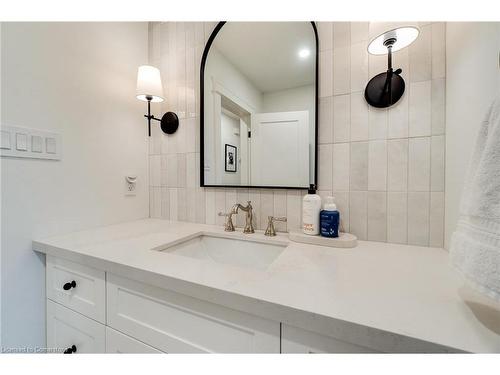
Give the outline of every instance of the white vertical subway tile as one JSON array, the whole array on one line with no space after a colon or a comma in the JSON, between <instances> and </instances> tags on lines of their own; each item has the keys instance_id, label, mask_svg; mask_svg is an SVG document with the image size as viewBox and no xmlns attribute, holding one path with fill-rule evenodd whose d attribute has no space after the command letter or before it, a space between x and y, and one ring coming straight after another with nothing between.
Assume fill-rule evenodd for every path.
<instances>
[{"instance_id":1,"label":"white vertical subway tile","mask_svg":"<svg viewBox=\"0 0 500 375\"><path fill-rule=\"evenodd\" d=\"M332 182L332 165L333 149L332 144L324 144L318 146L318 178L319 180L318 189L323 190L331 190Z\"/></svg>"},{"instance_id":2,"label":"white vertical subway tile","mask_svg":"<svg viewBox=\"0 0 500 375\"><path fill-rule=\"evenodd\" d=\"M160 199L161 201L161 218L164 219L169 219L170 215L170 208L169 201L170 203L169 196L169 191L167 187L161 187Z\"/></svg>"},{"instance_id":3,"label":"white vertical subway tile","mask_svg":"<svg viewBox=\"0 0 500 375\"><path fill-rule=\"evenodd\" d=\"M289 232L294 231L296 232L301 231L301 224L302 192L298 190L288 190L286 193L286 199L287 207L286 205L287 221L287 228Z\"/></svg>"},{"instance_id":4,"label":"white vertical subway tile","mask_svg":"<svg viewBox=\"0 0 500 375\"><path fill-rule=\"evenodd\" d=\"M410 78L411 82L417 82L429 80L432 78L432 58L431 53L432 49L431 42L431 25L427 25L420 28L420 32L417 38L409 47L410 69Z\"/></svg>"},{"instance_id":5,"label":"white vertical subway tile","mask_svg":"<svg viewBox=\"0 0 500 375\"><path fill-rule=\"evenodd\" d=\"M350 58L351 67L350 71L351 75L350 87L352 92L359 91L364 91L365 88L368 81L368 54L366 46L366 41L358 43L351 45L351 60Z\"/></svg>"},{"instance_id":6,"label":"white vertical subway tile","mask_svg":"<svg viewBox=\"0 0 500 375\"><path fill-rule=\"evenodd\" d=\"M338 143L333 145L332 160L333 160L332 183L332 189L336 191L349 191L350 171L350 143Z\"/></svg>"},{"instance_id":7,"label":"white vertical subway tile","mask_svg":"<svg viewBox=\"0 0 500 375\"><path fill-rule=\"evenodd\" d=\"M408 90L406 90L402 97L395 105L391 106L388 110L388 120L387 137L391 139L396 138L407 138L408 136L409 110L408 106L409 99Z\"/></svg>"},{"instance_id":8,"label":"white vertical subway tile","mask_svg":"<svg viewBox=\"0 0 500 375\"><path fill-rule=\"evenodd\" d=\"M359 240L367 240L367 191L351 191L350 194L349 216L350 222L350 232L358 237Z\"/></svg>"},{"instance_id":9,"label":"white vertical subway tile","mask_svg":"<svg viewBox=\"0 0 500 375\"><path fill-rule=\"evenodd\" d=\"M186 49L186 117L190 118L196 116L195 97L195 86L197 83L195 80L196 75L195 71L196 67L195 62L195 49L194 45Z\"/></svg>"},{"instance_id":10,"label":"white vertical subway tile","mask_svg":"<svg viewBox=\"0 0 500 375\"><path fill-rule=\"evenodd\" d=\"M387 141L383 140L379 140L375 141L369 141L368 164L368 190L373 191L387 191Z\"/></svg>"},{"instance_id":11,"label":"white vertical subway tile","mask_svg":"<svg viewBox=\"0 0 500 375\"><path fill-rule=\"evenodd\" d=\"M351 97L350 104L351 108L350 125L350 138L351 142L356 141L361 141L368 140L368 106L362 92L353 93L349 96Z\"/></svg>"},{"instance_id":12,"label":"white vertical subway tile","mask_svg":"<svg viewBox=\"0 0 500 375\"><path fill-rule=\"evenodd\" d=\"M388 153L388 176L387 185L388 191L406 191L408 188L408 139L396 139L392 140L389 140L387 145Z\"/></svg>"},{"instance_id":13,"label":"white vertical subway tile","mask_svg":"<svg viewBox=\"0 0 500 375\"><path fill-rule=\"evenodd\" d=\"M184 128L185 136L185 149L180 152L195 152L196 150L197 134L196 123L196 119L194 118L189 118L184 121L185 130Z\"/></svg>"},{"instance_id":14,"label":"white vertical subway tile","mask_svg":"<svg viewBox=\"0 0 500 375\"><path fill-rule=\"evenodd\" d=\"M350 162L350 190L353 191L367 190L368 186L368 142L355 142L350 144L351 149Z\"/></svg>"},{"instance_id":15,"label":"white vertical subway tile","mask_svg":"<svg viewBox=\"0 0 500 375\"><path fill-rule=\"evenodd\" d=\"M197 186L196 181L196 175L198 174L198 170L196 168L196 162L195 157L196 157L195 153L190 153L186 154L186 187L195 187Z\"/></svg>"},{"instance_id":16,"label":"white vertical subway tile","mask_svg":"<svg viewBox=\"0 0 500 375\"><path fill-rule=\"evenodd\" d=\"M349 94L351 90L350 89L350 46L345 47L337 48L333 49L333 95Z\"/></svg>"},{"instance_id":17,"label":"white vertical subway tile","mask_svg":"<svg viewBox=\"0 0 500 375\"><path fill-rule=\"evenodd\" d=\"M178 187L186 187L186 154L178 154L177 157L177 168L176 166L177 171L177 175Z\"/></svg>"},{"instance_id":18,"label":"white vertical subway tile","mask_svg":"<svg viewBox=\"0 0 500 375\"><path fill-rule=\"evenodd\" d=\"M389 192L387 198L387 242L406 244L408 240L407 233L408 228L407 221L408 212L407 211L407 198L408 200L407 192Z\"/></svg>"},{"instance_id":19,"label":"white vertical subway tile","mask_svg":"<svg viewBox=\"0 0 500 375\"><path fill-rule=\"evenodd\" d=\"M224 216L220 216L219 213L220 213L224 214L229 212L226 210L225 203L226 199L225 198L225 190L223 189L216 189L215 192L215 206L216 216L215 220L217 225L223 225L225 222L225 218Z\"/></svg>"},{"instance_id":20,"label":"white vertical subway tile","mask_svg":"<svg viewBox=\"0 0 500 375\"><path fill-rule=\"evenodd\" d=\"M248 195L254 209L256 213L254 216L254 227L257 228L261 229L260 221L261 203L260 194L260 190L258 189L249 189L249 191Z\"/></svg>"},{"instance_id":21,"label":"white vertical subway tile","mask_svg":"<svg viewBox=\"0 0 500 375\"><path fill-rule=\"evenodd\" d=\"M431 81L423 81L423 82L410 83L409 112L409 137L423 136L427 136L431 134Z\"/></svg>"},{"instance_id":22,"label":"white vertical subway tile","mask_svg":"<svg viewBox=\"0 0 500 375\"><path fill-rule=\"evenodd\" d=\"M411 138L409 141L408 184L408 191L429 191L430 187L430 137L424 137L422 138Z\"/></svg>"},{"instance_id":23,"label":"white vertical subway tile","mask_svg":"<svg viewBox=\"0 0 500 375\"><path fill-rule=\"evenodd\" d=\"M187 200L188 198L186 188L177 188L177 219L180 221L187 221Z\"/></svg>"},{"instance_id":24,"label":"white vertical subway tile","mask_svg":"<svg viewBox=\"0 0 500 375\"><path fill-rule=\"evenodd\" d=\"M429 246L434 247L438 247L442 248L444 245L444 214L445 216L444 207L444 192L430 192L430 225Z\"/></svg>"},{"instance_id":25,"label":"white vertical subway tile","mask_svg":"<svg viewBox=\"0 0 500 375\"><path fill-rule=\"evenodd\" d=\"M167 174L167 186L170 187L178 187L178 176L177 165L178 155L176 154L168 154L164 157L166 157L167 169L166 168Z\"/></svg>"},{"instance_id":26,"label":"white vertical subway tile","mask_svg":"<svg viewBox=\"0 0 500 375\"><path fill-rule=\"evenodd\" d=\"M211 189L207 188L205 190L205 223L213 225L216 224L216 217L217 213L216 206L216 193L215 189Z\"/></svg>"},{"instance_id":27,"label":"white vertical subway tile","mask_svg":"<svg viewBox=\"0 0 500 375\"><path fill-rule=\"evenodd\" d=\"M445 77L446 73L446 49L445 22L436 22L431 25L432 38L432 79Z\"/></svg>"},{"instance_id":28,"label":"white vertical subway tile","mask_svg":"<svg viewBox=\"0 0 500 375\"><path fill-rule=\"evenodd\" d=\"M431 126L431 130L433 135L438 135L445 134L445 114L446 110L445 103L445 90L446 92L445 83L445 79L436 79L432 81L431 88Z\"/></svg>"},{"instance_id":29,"label":"white vertical subway tile","mask_svg":"<svg viewBox=\"0 0 500 375\"><path fill-rule=\"evenodd\" d=\"M333 48L333 23L331 22L317 22L316 25L317 25L319 44L319 50L321 51L328 50L332 50Z\"/></svg>"},{"instance_id":30,"label":"white vertical subway tile","mask_svg":"<svg viewBox=\"0 0 500 375\"><path fill-rule=\"evenodd\" d=\"M412 245L425 246L429 245L429 192L408 192L408 244Z\"/></svg>"},{"instance_id":31,"label":"white vertical subway tile","mask_svg":"<svg viewBox=\"0 0 500 375\"><path fill-rule=\"evenodd\" d=\"M324 97L319 99L319 130L318 139L320 144L329 143L333 142L334 121L333 112L333 97Z\"/></svg>"},{"instance_id":32,"label":"white vertical subway tile","mask_svg":"<svg viewBox=\"0 0 500 375\"><path fill-rule=\"evenodd\" d=\"M169 206L170 214L169 216L170 220L174 220L172 221L178 220L178 198L177 189L175 188L170 188L169 191Z\"/></svg>"},{"instance_id":33,"label":"white vertical subway tile","mask_svg":"<svg viewBox=\"0 0 500 375\"><path fill-rule=\"evenodd\" d=\"M351 44L359 43L360 42L364 42L365 48L366 51L367 42L369 38L369 22L352 22L350 23L351 29L350 27L351 37Z\"/></svg>"},{"instance_id":34,"label":"white vertical subway tile","mask_svg":"<svg viewBox=\"0 0 500 375\"><path fill-rule=\"evenodd\" d=\"M333 96L333 53L332 49L327 51L320 51L319 56L319 96L324 97Z\"/></svg>"},{"instance_id":35,"label":"white vertical subway tile","mask_svg":"<svg viewBox=\"0 0 500 375\"><path fill-rule=\"evenodd\" d=\"M186 208L185 217L185 221L191 222L195 222L196 216L196 210L201 209L198 207L196 207L195 199L196 188L185 188L187 189L182 189L180 190L185 190L186 194L185 204Z\"/></svg>"},{"instance_id":36,"label":"white vertical subway tile","mask_svg":"<svg viewBox=\"0 0 500 375\"><path fill-rule=\"evenodd\" d=\"M161 218L161 188L159 187L151 187L150 189L150 193L152 193L152 200L150 196L150 217L155 218Z\"/></svg>"},{"instance_id":37,"label":"white vertical subway tile","mask_svg":"<svg viewBox=\"0 0 500 375\"><path fill-rule=\"evenodd\" d=\"M244 206L246 206L249 199L249 196L248 189L237 189L236 192L236 198L235 202L242 204ZM239 214L234 217L234 222L236 226L240 227L244 227L246 222L246 214L240 210Z\"/></svg>"},{"instance_id":38,"label":"white vertical subway tile","mask_svg":"<svg viewBox=\"0 0 500 375\"><path fill-rule=\"evenodd\" d=\"M273 216L278 217L287 217L287 197L286 190L275 190L273 196L274 194L274 211ZM285 232L287 231L287 222L279 222L275 222L275 227L276 231ZM267 221L266 224L267 227Z\"/></svg>"},{"instance_id":39,"label":"white vertical subway tile","mask_svg":"<svg viewBox=\"0 0 500 375\"><path fill-rule=\"evenodd\" d=\"M260 229L264 230L266 228L268 220L268 216L274 216L274 197L273 190L261 190L260 195L260 199L261 203L259 216L260 216Z\"/></svg>"},{"instance_id":40,"label":"white vertical subway tile","mask_svg":"<svg viewBox=\"0 0 500 375\"><path fill-rule=\"evenodd\" d=\"M387 71L387 55L377 55L369 54L368 57L368 65L369 79L370 79L379 74Z\"/></svg>"},{"instance_id":41,"label":"white vertical subway tile","mask_svg":"<svg viewBox=\"0 0 500 375\"><path fill-rule=\"evenodd\" d=\"M333 44L334 48L341 48L346 47L351 45L350 37L351 27L350 22L333 22Z\"/></svg>"},{"instance_id":42,"label":"white vertical subway tile","mask_svg":"<svg viewBox=\"0 0 500 375\"><path fill-rule=\"evenodd\" d=\"M343 232L349 233L350 229L349 222L350 224L349 205L349 191L344 191L342 192L335 192L333 193L335 200L336 205L340 215L340 225L339 230Z\"/></svg>"},{"instance_id":43,"label":"white vertical subway tile","mask_svg":"<svg viewBox=\"0 0 500 375\"><path fill-rule=\"evenodd\" d=\"M350 125L350 95L341 95L333 97L333 141L336 143L349 141Z\"/></svg>"},{"instance_id":44,"label":"white vertical subway tile","mask_svg":"<svg viewBox=\"0 0 500 375\"><path fill-rule=\"evenodd\" d=\"M158 187L161 186L161 179L160 175L161 171L161 156L159 155L151 155L149 158L149 168L150 186Z\"/></svg>"},{"instance_id":45,"label":"white vertical subway tile","mask_svg":"<svg viewBox=\"0 0 500 375\"><path fill-rule=\"evenodd\" d=\"M387 109L382 109L369 106L369 139L373 140L374 139L387 139L387 126L388 122Z\"/></svg>"},{"instance_id":46,"label":"white vertical subway tile","mask_svg":"<svg viewBox=\"0 0 500 375\"><path fill-rule=\"evenodd\" d=\"M205 190L202 188L196 188L195 191L195 222L198 223L205 223L206 217L206 199Z\"/></svg>"},{"instance_id":47,"label":"white vertical subway tile","mask_svg":"<svg viewBox=\"0 0 500 375\"><path fill-rule=\"evenodd\" d=\"M387 240L387 193L385 192L372 191L367 193L367 239L370 240L383 242Z\"/></svg>"},{"instance_id":48,"label":"white vertical subway tile","mask_svg":"<svg viewBox=\"0 0 500 375\"><path fill-rule=\"evenodd\" d=\"M235 189L225 189L225 212L230 212L232 207L237 203L243 203L244 205L244 202L237 202L237 190Z\"/></svg>"},{"instance_id":49,"label":"white vertical subway tile","mask_svg":"<svg viewBox=\"0 0 500 375\"><path fill-rule=\"evenodd\" d=\"M195 44L196 46L200 46L205 44L204 33L204 26L203 22L194 22L194 31L195 39L194 37Z\"/></svg>"},{"instance_id":50,"label":"white vertical subway tile","mask_svg":"<svg viewBox=\"0 0 500 375\"><path fill-rule=\"evenodd\" d=\"M439 136L431 136L431 183L430 190L432 191L439 192L444 191L445 185L445 138L444 134Z\"/></svg>"}]
</instances>

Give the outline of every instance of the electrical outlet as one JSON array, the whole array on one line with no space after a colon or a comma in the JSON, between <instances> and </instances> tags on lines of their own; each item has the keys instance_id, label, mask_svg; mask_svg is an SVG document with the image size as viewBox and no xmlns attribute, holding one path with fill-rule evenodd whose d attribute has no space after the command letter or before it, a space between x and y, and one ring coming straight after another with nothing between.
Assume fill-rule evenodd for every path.
<instances>
[{"instance_id":1,"label":"electrical outlet","mask_svg":"<svg viewBox=\"0 0 500 375\"><path fill-rule=\"evenodd\" d=\"M127 175L129 176L125 176L125 195L128 196L134 196L136 195L137 183L137 176L133 175Z\"/></svg>"}]
</instances>

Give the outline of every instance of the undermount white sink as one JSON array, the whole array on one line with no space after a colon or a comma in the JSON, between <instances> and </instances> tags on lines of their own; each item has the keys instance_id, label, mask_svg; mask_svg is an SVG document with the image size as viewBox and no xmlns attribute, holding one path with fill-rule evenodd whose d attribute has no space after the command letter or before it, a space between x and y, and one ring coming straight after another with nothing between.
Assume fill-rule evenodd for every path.
<instances>
[{"instance_id":1,"label":"undermount white sink","mask_svg":"<svg viewBox=\"0 0 500 375\"><path fill-rule=\"evenodd\" d=\"M157 249L160 251L192 258L210 261L217 263L257 269L267 269L272 263L284 250L287 245L286 243L267 243L248 240L244 240L220 237L202 234L166 248Z\"/></svg>"}]
</instances>

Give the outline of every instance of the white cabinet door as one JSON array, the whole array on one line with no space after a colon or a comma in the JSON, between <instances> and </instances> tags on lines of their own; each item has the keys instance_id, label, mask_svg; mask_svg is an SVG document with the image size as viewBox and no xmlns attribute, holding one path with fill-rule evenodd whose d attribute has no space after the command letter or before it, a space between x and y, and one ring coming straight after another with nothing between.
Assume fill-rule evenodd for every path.
<instances>
[{"instance_id":1,"label":"white cabinet door","mask_svg":"<svg viewBox=\"0 0 500 375\"><path fill-rule=\"evenodd\" d=\"M46 265L46 286L47 298L79 312L84 315L105 324L105 272L59 258L47 256Z\"/></svg>"},{"instance_id":2,"label":"white cabinet door","mask_svg":"<svg viewBox=\"0 0 500 375\"><path fill-rule=\"evenodd\" d=\"M377 352L371 349L335 339L335 338L323 335L288 325L284 324L282 326L282 353L373 353Z\"/></svg>"},{"instance_id":3,"label":"white cabinet door","mask_svg":"<svg viewBox=\"0 0 500 375\"><path fill-rule=\"evenodd\" d=\"M199 300L164 289L155 287L107 273L107 325L167 353L198 353L203 352L226 353L279 353L280 345L280 324L251 315Z\"/></svg>"},{"instance_id":4,"label":"white cabinet door","mask_svg":"<svg viewBox=\"0 0 500 375\"><path fill-rule=\"evenodd\" d=\"M99 323L50 300L47 300L47 347L51 350L62 352L67 349L73 348L76 353L104 353L105 349L105 326Z\"/></svg>"},{"instance_id":5,"label":"white cabinet door","mask_svg":"<svg viewBox=\"0 0 500 375\"><path fill-rule=\"evenodd\" d=\"M162 352L150 346L135 339L113 329L106 326L106 353L162 353Z\"/></svg>"}]
</instances>

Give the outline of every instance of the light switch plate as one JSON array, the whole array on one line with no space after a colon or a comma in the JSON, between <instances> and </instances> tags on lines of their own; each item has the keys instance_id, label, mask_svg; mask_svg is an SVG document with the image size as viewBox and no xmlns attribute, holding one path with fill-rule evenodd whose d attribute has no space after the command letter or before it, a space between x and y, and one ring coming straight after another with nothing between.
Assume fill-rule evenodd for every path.
<instances>
[{"instance_id":1,"label":"light switch plate","mask_svg":"<svg viewBox=\"0 0 500 375\"><path fill-rule=\"evenodd\" d=\"M1 130L1 139L0 156L5 157L32 158L43 159L60 160L62 147L60 135L56 133L42 130L14 126L2 125Z\"/></svg>"},{"instance_id":2,"label":"light switch plate","mask_svg":"<svg viewBox=\"0 0 500 375\"><path fill-rule=\"evenodd\" d=\"M1 149L11 150L11 134L10 132L5 130L1 130L1 146L0 144Z\"/></svg>"},{"instance_id":3,"label":"light switch plate","mask_svg":"<svg viewBox=\"0 0 500 375\"><path fill-rule=\"evenodd\" d=\"M22 133L18 132L16 134L16 150L21 151L27 151L28 149L28 137L26 133Z\"/></svg>"},{"instance_id":4,"label":"light switch plate","mask_svg":"<svg viewBox=\"0 0 500 375\"><path fill-rule=\"evenodd\" d=\"M31 151L34 152L41 153L43 150L43 139L41 136L33 135L31 137Z\"/></svg>"}]
</instances>

